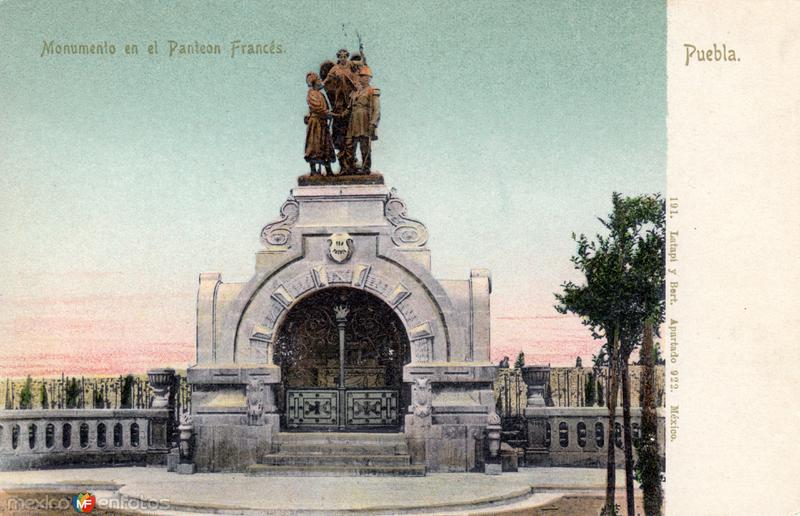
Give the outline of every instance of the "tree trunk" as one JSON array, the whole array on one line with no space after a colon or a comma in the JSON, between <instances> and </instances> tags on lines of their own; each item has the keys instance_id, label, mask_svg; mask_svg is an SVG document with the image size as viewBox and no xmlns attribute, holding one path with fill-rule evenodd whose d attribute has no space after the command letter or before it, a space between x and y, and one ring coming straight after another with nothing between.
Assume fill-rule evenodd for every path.
<instances>
[{"instance_id":1,"label":"tree trunk","mask_svg":"<svg viewBox=\"0 0 800 516\"><path fill-rule=\"evenodd\" d=\"M618 330L615 329L613 339L610 343L612 348L609 351L609 368L607 402L609 422L607 436L607 477L606 496L604 514L609 515L614 514L615 504L615 495L616 473L614 429L616 412L618 385L618 359L619 341Z\"/></svg>"},{"instance_id":2,"label":"tree trunk","mask_svg":"<svg viewBox=\"0 0 800 516\"><path fill-rule=\"evenodd\" d=\"M625 479L626 491L627 513L630 516L635 516L633 470L634 466L633 457L633 447L631 431L631 418L630 381L628 363L628 357L624 356L621 359L622 394L623 400L623 425L625 468Z\"/></svg>"},{"instance_id":3,"label":"tree trunk","mask_svg":"<svg viewBox=\"0 0 800 516\"><path fill-rule=\"evenodd\" d=\"M654 352L653 343L652 326L650 322L645 322L640 361L643 367L641 383L641 388L643 393L642 414L639 454L639 467L641 479L641 486L644 496L644 511L647 516L660 516L662 499L661 478L661 463L659 451L657 426L658 422L656 414Z\"/></svg>"}]
</instances>

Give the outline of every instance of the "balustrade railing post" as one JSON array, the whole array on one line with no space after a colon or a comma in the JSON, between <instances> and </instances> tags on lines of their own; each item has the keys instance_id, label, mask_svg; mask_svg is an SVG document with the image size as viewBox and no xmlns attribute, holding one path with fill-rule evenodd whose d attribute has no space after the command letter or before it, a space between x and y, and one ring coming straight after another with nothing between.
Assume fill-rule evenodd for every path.
<instances>
[{"instance_id":1,"label":"balustrade railing post","mask_svg":"<svg viewBox=\"0 0 800 516\"><path fill-rule=\"evenodd\" d=\"M161 368L148 371L148 380L154 394L151 408L164 410L160 415L155 415L150 419L148 435L148 463L161 464L166 462L166 455L174 442L175 432L175 393L176 389L175 372L172 368Z\"/></svg>"},{"instance_id":2,"label":"balustrade railing post","mask_svg":"<svg viewBox=\"0 0 800 516\"><path fill-rule=\"evenodd\" d=\"M522 368L522 377L527 387L527 399L524 414L526 420L528 437L528 446L525 452L525 457L527 465L546 465L549 457L549 453L546 443L546 431L547 419L542 411L546 406L546 389L550 379L550 366L527 366Z\"/></svg>"}]
</instances>

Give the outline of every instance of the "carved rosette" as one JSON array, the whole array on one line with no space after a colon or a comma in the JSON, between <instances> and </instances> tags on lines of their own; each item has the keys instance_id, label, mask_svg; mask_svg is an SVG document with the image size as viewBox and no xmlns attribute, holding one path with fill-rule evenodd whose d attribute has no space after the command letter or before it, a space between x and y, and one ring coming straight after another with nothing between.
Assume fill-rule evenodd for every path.
<instances>
[{"instance_id":1,"label":"carved rosette","mask_svg":"<svg viewBox=\"0 0 800 516\"><path fill-rule=\"evenodd\" d=\"M425 226L419 221L409 218L406 214L407 210L405 202L397 196L396 190L393 187L385 204L385 215L387 219L394 227L391 238L393 242L397 247L406 248L420 248L424 247L428 239L428 232Z\"/></svg>"},{"instance_id":2,"label":"carved rosette","mask_svg":"<svg viewBox=\"0 0 800 516\"><path fill-rule=\"evenodd\" d=\"M291 195L282 206L280 211L281 215L280 219L267 225L262 229L260 239L261 243L268 248L279 248L288 249L290 246L291 231L299 215L299 204Z\"/></svg>"}]
</instances>

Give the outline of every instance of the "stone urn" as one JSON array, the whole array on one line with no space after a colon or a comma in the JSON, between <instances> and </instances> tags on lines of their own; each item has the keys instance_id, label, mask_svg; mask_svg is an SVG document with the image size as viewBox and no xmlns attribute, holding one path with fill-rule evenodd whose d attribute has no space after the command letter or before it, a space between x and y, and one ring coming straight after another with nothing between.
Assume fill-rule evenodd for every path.
<instances>
[{"instance_id":1,"label":"stone urn","mask_svg":"<svg viewBox=\"0 0 800 516\"><path fill-rule=\"evenodd\" d=\"M148 371L148 382L154 393L154 397L152 403L152 408L168 408L170 404L170 399L171 389L173 385L175 374L174 369L168 368L153 369Z\"/></svg>"},{"instance_id":2,"label":"stone urn","mask_svg":"<svg viewBox=\"0 0 800 516\"><path fill-rule=\"evenodd\" d=\"M550 366L527 366L522 368L522 376L527 386L528 393L527 403L527 407L545 407L546 403L545 396L547 387L550 380Z\"/></svg>"}]
</instances>

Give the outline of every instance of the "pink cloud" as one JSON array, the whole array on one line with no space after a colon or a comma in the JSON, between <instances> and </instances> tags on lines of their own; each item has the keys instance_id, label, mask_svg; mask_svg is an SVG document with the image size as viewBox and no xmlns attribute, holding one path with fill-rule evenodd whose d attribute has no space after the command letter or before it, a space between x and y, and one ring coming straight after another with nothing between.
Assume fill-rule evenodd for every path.
<instances>
[{"instance_id":1,"label":"pink cloud","mask_svg":"<svg viewBox=\"0 0 800 516\"><path fill-rule=\"evenodd\" d=\"M169 365L184 368L195 361L195 292L124 293L116 294L104 292L37 297L29 295L0 299L0 376L71 374L108 374L141 373L149 368ZM528 364L574 365L576 356L581 356L586 364L600 347L577 317L558 314L524 313L525 303L495 306L492 321L492 360L495 364L504 356L515 357L520 350L525 351Z\"/></svg>"}]
</instances>

